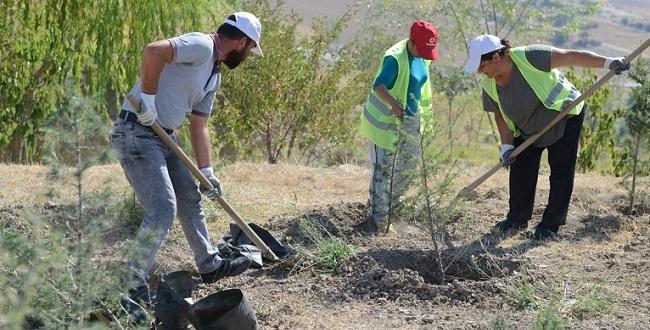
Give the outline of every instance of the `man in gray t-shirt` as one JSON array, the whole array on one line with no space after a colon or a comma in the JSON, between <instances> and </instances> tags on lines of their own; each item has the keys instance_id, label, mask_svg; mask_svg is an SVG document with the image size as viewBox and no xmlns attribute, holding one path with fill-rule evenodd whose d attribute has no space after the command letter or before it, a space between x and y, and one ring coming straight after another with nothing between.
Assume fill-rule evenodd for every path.
<instances>
[{"instance_id":1,"label":"man in gray t-shirt","mask_svg":"<svg viewBox=\"0 0 650 330\"><path fill-rule=\"evenodd\" d=\"M547 126L563 109L580 95L576 89L557 68L571 66L611 69L618 75L629 69L629 64L625 64L622 58L604 57L588 51L561 49L539 45L511 48L508 41L491 35L481 35L470 42L470 55L465 71L470 72L480 72L486 76L482 82L484 110L494 113L501 140L501 160L504 166L510 167L509 186L510 191L509 211L505 219L494 226L497 232L513 233L525 229L532 216L539 168L542 152L548 149L548 160L551 170L549 200L540 222L531 236L537 240L556 236L560 226L565 224L572 193L579 139L586 110L580 104L550 130L514 158L510 156L515 148Z\"/></svg>"},{"instance_id":2,"label":"man in gray t-shirt","mask_svg":"<svg viewBox=\"0 0 650 330\"><path fill-rule=\"evenodd\" d=\"M230 260L221 258L217 249L211 244L203 210L200 203L201 195L191 173L174 154L155 134L150 126L156 121L175 140L174 131L181 126L185 118L189 118L189 128L192 145L198 167L214 186L212 190L201 190L207 197L214 200L223 193L219 180L214 175L211 158L211 147L207 122L212 110L214 99L221 82L221 63L234 70L251 53L262 55L260 44L261 24L252 13L238 12L228 17L217 31L208 34L193 32L169 39L152 42L145 47L141 65L141 76L129 93L140 100L141 111L137 113L128 101L124 101L122 110L111 133L111 140L125 174L143 209L144 216L128 257L130 273L125 279L129 288L129 296L122 299L122 305L133 314L141 310L139 303L151 297L147 284L149 273L158 250L177 216L194 255L194 261L204 283L211 283L226 276L233 276L244 272L252 262L244 257Z\"/></svg>"}]
</instances>

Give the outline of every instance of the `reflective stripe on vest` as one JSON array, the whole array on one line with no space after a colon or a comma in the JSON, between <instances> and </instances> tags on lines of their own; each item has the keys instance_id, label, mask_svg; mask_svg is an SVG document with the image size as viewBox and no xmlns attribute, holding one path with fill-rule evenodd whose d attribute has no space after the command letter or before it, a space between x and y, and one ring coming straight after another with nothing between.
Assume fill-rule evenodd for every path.
<instances>
[{"instance_id":1,"label":"reflective stripe on vest","mask_svg":"<svg viewBox=\"0 0 650 330\"><path fill-rule=\"evenodd\" d=\"M368 102L378 110L382 112L382 114L386 115L387 116L391 116L392 114L392 110L384 103L383 103L375 93L370 93L368 98Z\"/></svg>"},{"instance_id":2,"label":"reflective stripe on vest","mask_svg":"<svg viewBox=\"0 0 650 330\"><path fill-rule=\"evenodd\" d=\"M380 129L389 131L393 132L397 132L397 124L394 122L389 123L385 122L382 122L375 118L369 109L367 104L365 105L363 115L367 118L364 118L374 126ZM376 109L380 111L384 116L389 116L387 117L394 120L390 120L395 122L392 111L385 103L383 103L375 93L370 93L368 98L368 102Z\"/></svg>"},{"instance_id":3,"label":"reflective stripe on vest","mask_svg":"<svg viewBox=\"0 0 650 330\"><path fill-rule=\"evenodd\" d=\"M526 81L531 87L538 98L546 108L557 111L560 111L573 101L572 94L577 98L580 94L573 84L557 69L553 69L549 72L542 71L534 67L527 59L525 55L525 47L517 47L510 50L510 56ZM520 132L514 123L506 114L501 107L496 86L495 79L484 78L481 82L484 91L497 103L506 124L516 136L520 135ZM584 102L582 102L568 113L572 115L580 114L584 105Z\"/></svg>"}]
</instances>

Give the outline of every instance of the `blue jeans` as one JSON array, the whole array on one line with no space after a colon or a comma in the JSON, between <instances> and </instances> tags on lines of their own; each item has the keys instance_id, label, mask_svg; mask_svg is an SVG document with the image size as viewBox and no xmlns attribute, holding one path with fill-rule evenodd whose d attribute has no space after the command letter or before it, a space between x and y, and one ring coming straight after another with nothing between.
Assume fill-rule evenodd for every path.
<instances>
[{"instance_id":1,"label":"blue jeans","mask_svg":"<svg viewBox=\"0 0 650 330\"><path fill-rule=\"evenodd\" d=\"M218 251L210 242L204 212L200 204L201 195L191 173L175 155L150 128L131 122L125 122L118 119L113 128L111 135L112 146L117 152L120 163L130 184L134 190L137 198L143 209L144 215L132 247L129 250L128 264L131 270L135 272L135 276L142 284L149 279L149 273L161 244L172 226L175 217L178 216L183 230L193 254L199 274L213 271L219 267L222 259L218 256ZM170 136L175 140L175 135Z\"/></svg>"}]
</instances>

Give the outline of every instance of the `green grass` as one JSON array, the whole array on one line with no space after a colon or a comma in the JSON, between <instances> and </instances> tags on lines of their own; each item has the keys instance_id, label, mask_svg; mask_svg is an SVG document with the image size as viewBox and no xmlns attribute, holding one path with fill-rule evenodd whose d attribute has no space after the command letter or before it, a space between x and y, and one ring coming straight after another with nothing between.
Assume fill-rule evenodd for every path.
<instances>
[{"instance_id":1,"label":"green grass","mask_svg":"<svg viewBox=\"0 0 650 330\"><path fill-rule=\"evenodd\" d=\"M308 218L300 220L299 227L300 231L313 243L313 248L309 249L298 249L299 254L304 258L312 265L325 272L333 272L341 262L352 256L354 252L352 247L341 239L333 236L321 225L313 223Z\"/></svg>"},{"instance_id":2,"label":"green grass","mask_svg":"<svg viewBox=\"0 0 650 330\"><path fill-rule=\"evenodd\" d=\"M143 212L142 208L136 198L134 193L130 193L125 195L120 199L112 207L113 209L107 214L115 214L116 218L115 223L121 226L138 226L141 221L143 216Z\"/></svg>"},{"instance_id":3,"label":"green grass","mask_svg":"<svg viewBox=\"0 0 650 330\"><path fill-rule=\"evenodd\" d=\"M524 271L521 276L521 281L516 285L516 289L514 292L515 303L515 307L520 310L531 309L537 310L541 306L535 293L535 289L530 282L528 278L528 274Z\"/></svg>"},{"instance_id":4,"label":"green grass","mask_svg":"<svg viewBox=\"0 0 650 330\"><path fill-rule=\"evenodd\" d=\"M547 308L545 308L538 311L536 317L535 322L531 325L530 329L535 330L554 330L565 329L569 327L568 320L555 311Z\"/></svg>"},{"instance_id":5,"label":"green grass","mask_svg":"<svg viewBox=\"0 0 650 330\"><path fill-rule=\"evenodd\" d=\"M577 318L582 319L589 317L596 316L605 313L610 310L612 306L610 297L609 297L603 293L601 288L596 286L589 286L580 291L578 297L576 298L577 302L572 306L569 312L570 315Z\"/></svg>"},{"instance_id":6,"label":"green grass","mask_svg":"<svg viewBox=\"0 0 650 330\"><path fill-rule=\"evenodd\" d=\"M508 330L509 328L505 319L502 315L498 315L490 322L491 329L496 330Z\"/></svg>"}]
</instances>

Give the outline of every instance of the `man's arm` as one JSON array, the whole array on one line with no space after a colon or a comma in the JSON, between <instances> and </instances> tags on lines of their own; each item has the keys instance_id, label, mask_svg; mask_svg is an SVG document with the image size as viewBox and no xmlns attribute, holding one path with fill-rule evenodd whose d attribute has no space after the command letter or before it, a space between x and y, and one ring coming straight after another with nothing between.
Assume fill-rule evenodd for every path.
<instances>
[{"instance_id":1,"label":"man's arm","mask_svg":"<svg viewBox=\"0 0 650 330\"><path fill-rule=\"evenodd\" d=\"M208 122L209 116L195 113L193 112L190 116L190 123L189 128L192 148L196 157L196 161L199 168L210 166L212 165L211 156L211 145L208 127Z\"/></svg>"},{"instance_id":2,"label":"man's arm","mask_svg":"<svg viewBox=\"0 0 650 330\"><path fill-rule=\"evenodd\" d=\"M173 59L174 49L173 43L168 40L160 40L148 44L145 48L141 64L141 89L143 93L150 94L152 95L157 93L159 79L163 68L166 63L171 63Z\"/></svg>"}]
</instances>

